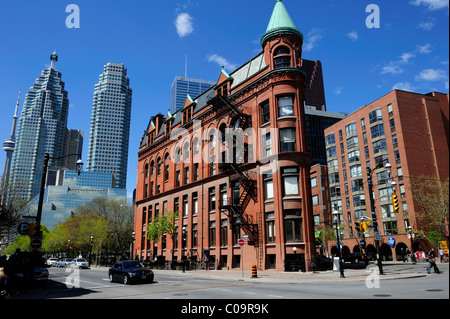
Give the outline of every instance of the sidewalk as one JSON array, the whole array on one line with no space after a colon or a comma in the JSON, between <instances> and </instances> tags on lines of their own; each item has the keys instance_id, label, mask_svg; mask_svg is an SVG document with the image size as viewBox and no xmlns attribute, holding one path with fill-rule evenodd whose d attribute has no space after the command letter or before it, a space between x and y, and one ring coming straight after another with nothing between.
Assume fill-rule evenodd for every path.
<instances>
[{"instance_id":1,"label":"sidewalk","mask_svg":"<svg viewBox=\"0 0 450 319\"><path fill-rule=\"evenodd\" d=\"M367 270L364 264L358 265L362 268L354 269L355 265L345 264L346 267L353 267L353 269L344 268L344 274L345 278L340 278L340 272L331 270L326 271L308 272L288 272L271 270L257 271L257 278L252 278L252 270L245 270L242 275L242 270L188 270L184 272L177 270L171 270L153 269L156 281L159 274L196 278L211 279L221 279L241 281L247 281L279 283L294 283L309 282L332 281L344 281L342 280L362 281L366 280L369 276L378 274L378 268L377 264L369 263ZM428 263L422 263L418 264L412 269L412 262L383 262L383 269L384 275L378 277L382 280L386 280L412 278L423 277L427 276L426 269ZM437 263L441 273L448 274L448 263ZM395 265L408 266L404 269L394 269L389 265ZM93 270L97 269L107 272L108 268L104 267L95 267L94 265Z\"/></svg>"}]
</instances>

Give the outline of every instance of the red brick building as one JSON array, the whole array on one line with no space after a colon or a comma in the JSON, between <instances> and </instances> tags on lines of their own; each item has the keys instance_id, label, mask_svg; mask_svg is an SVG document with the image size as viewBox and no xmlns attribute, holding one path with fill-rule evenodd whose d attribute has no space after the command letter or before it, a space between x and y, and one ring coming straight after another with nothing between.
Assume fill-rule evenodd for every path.
<instances>
[{"instance_id":1,"label":"red brick building","mask_svg":"<svg viewBox=\"0 0 450 319\"><path fill-rule=\"evenodd\" d=\"M331 209L339 211L342 226L341 231L344 238L343 255L360 251L359 242L363 234L355 232L355 222L360 220L361 216L371 217L370 201L367 183L367 167L372 170L373 187L377 220L382 237L380 244L380 253L385 260L396 260L401 259L402 250L416 251L428 249L426 242L416 239L411 247L408 227L411 226L413 234L417 227L416 213L422 209L413 201L410 178L426 175L439 180L446 180L449 175L449 95L435 92L422 94L394 90L375 101L355 111L339 122L329 127L325 131L328 164L329 186ZM368 252L374 254L375 248L373 231L367 230L365 234ZM398 213L394 212L391 194L395 191L398 197L400 209ZM387 162L391 165L390 172L384 166Z\"/></svg>"},{"instance_id":2,"label":"red brick building","mask_svg":"<svg viewBox=\"0 0 450 319\"><path fill-rule=\"evenodd\" d=\"M152 117L142 139L139 151L135 206L135 238L132 258L168 260L185 258L199 261L206 257L217 268L239 268L243 265L247 270L256 264L259 269L296 270L310 270L315 251L310 179L311 154L307 152L305 132L305 73L302 69L302 54L303 34L295 27L282 1L277 1L266 32L260 41L264 51L228 75L223 69L219 75L217 84L194 99L188 96L184 107L175 113ZM154 242L147 239L147 228L153 217L168 210L179 211L173 238L168 235ZM240 237L246 240L241 261L241 249L237 244Z\"/></svg>"}]
</instances>

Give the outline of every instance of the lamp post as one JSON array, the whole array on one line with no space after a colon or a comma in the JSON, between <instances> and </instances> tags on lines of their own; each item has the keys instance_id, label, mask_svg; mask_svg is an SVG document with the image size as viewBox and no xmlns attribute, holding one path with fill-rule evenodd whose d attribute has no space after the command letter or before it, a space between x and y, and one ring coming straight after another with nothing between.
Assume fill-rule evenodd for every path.
<instances>
[{"instance_id":1,"label":"lamp post","mask_svg":"<svg viewBox=\"0 0 450 319\"><path fill-rule=\"evenodd\" d=\"M91 234L90 239L90 243L89 258L89 267L91 266L91 262L92 252L93 238L94 238Z\"/></svg>"},{"instance_id":2,"label":"lamp post","mask_svg":"<svg viewBox=\"0 0 450 319\"><path fill-rule=\"evenodd\" d=\"M336 210L332 212L335 218L334 223L336 227L337 246L338 250L339 265L340 273L340 278L345 278L344 273L342 258L341 251L341 245L339 237L339 233L340 217L339 212L336 207Z\"/></svg>"},{"instance_id":3,"label":"lamp post","mask_svg":"<svg viewBox=\"0 0 450 319\"><path fill-rule=\"evenodd\" d=\"M40 225L42 216L42 211L44 195L45 186L47 177L48 165L50 159L58 160L63 159L70 156L76 156L81 157L80 156L79 154L70 154L60 157L50 157L50 153L45 153L44 157L44 161L43 170L40 189L38 206L37 210L36 221L38 234L41 235L40 229ZM76 163L76 169L78 173L79 176L80 174L82 169L83 163L80 157L79 160Z\"/></svg>"},{"instance_id":4,"label":"lamp post","mask_svg":"<svg viewBox=\"0 0 450 319\"><path fill-rule=\"evenodd\" d=\"M409 227L407 228L410 234L411 248L411 259L414 264L416 264L416 261L413 249L413 239L412 228L411 226L407 226Z\"/></svg>"},{"instance_id":5,"label":"lamp post","mask_svg":"<svg viewBox=\"0 0 450 319\"><path fill-rule=\"evenodd\" d=\"M379 268L379 274L382 275L384 274L383 271L381 258L380 253L379 240L381 240L381 236L378 225L376 212L375 207L375 203L373 195L373 186L372 173L377 169L382 167L383 161L373 169L369 167L366 169L368 181L369 194L371 209L372 218L374 230L374 236L376 248L378 268ZM384 167L388 169L389 175L391 166L388 162Z\"/></svg>"},{"instance_id":6,"label":"lamp post","mask_svg":"<svg viewBox=\"0 0 450 319\"><path fill-rule=\"evenodd\" d=\"M182 273L185 273L185 264L186 260L185 259L185 255L184 251L186 246L185 247L186 241L186 235L187 230L186 226L183 226L182 229L182 249L181 253L182 253L181 257L182 263Z\"/></svg>"}]
</instances>

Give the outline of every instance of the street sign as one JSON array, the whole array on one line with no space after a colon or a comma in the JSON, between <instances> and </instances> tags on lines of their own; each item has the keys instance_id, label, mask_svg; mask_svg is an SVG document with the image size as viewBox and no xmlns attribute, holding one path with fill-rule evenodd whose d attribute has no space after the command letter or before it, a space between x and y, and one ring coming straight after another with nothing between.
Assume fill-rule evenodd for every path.
<instances>
[{"instance_id":1,"label":"street sign","mask_svg":"<svg viewBox=\"0 0 450 319\"><path fill-rule=\"evenodd\" d=\"M239 239L238 241L238 245L241 247L245 246L245 240L243 239Z\"/></svg>"},{"instance_id":2,"label":"street sign","mask_svg":"<svg viewBox=\"0 0 450 319\"><path fill-rule=\"evenodd\" d=\"M388 240L388 242L389 246L394 247L395 245L395 239L393 237L389 237Z\"/></svg>"},{"instance_id":3,"label":"street sign","mask_svg":"<svg viewBox=\"0 0 450 319\"><path fill-rule=\"evenodd\" d=\"M381 236L381 232L379 231L375 231L374 234L374 239L377 240L382 240Z\"/></svg>"},{"instance_id":4,"label":"street sign","mask_svg":"<svg viewBox=\"0 0 450 319\"><path fill-rule=\"evenodd\" d=\"M28 222L23 222L19 224L17 228L17 232L21 235L27 235L29 230L29 226Z\"/></svg>"},{"instance_id":5,"label":"street sign","mask_svg":"<svg viewBox=\"0 0 450 319\"><path fill-rule=\"evenodd\" d=\"M31 238L30 243L30 248L34 250L36 250L40 249L42 244L42 240L39 238Z\"/></svg>"}]
</instances>

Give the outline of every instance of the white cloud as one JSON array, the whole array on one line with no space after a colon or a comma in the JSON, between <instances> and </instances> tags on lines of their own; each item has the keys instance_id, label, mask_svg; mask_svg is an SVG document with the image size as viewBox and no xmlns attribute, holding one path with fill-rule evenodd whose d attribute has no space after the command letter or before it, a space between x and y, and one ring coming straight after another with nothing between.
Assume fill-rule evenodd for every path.
<instances>
[{"instance_id":1,"label":"white cloud","mask_svg":"<svg viewBox=\"0 0 450 319\"><path fill-rule=\"evenodd\" d=\"M306 41L303 46L303 51L307 52L311 51L314 47L316 47L318 43L323 37L323 30L317 28L313 28L307 35L306 38L305 36Z\"/></svg>"},{"instance_id":2,"label":"white cloud","mask_svg":"<svg viewBox=\"0 0 450 319\"><path fill-rule=\"evenodd\" d=\"M406 82L398 82L400 83L396 83L392 88L392 90L398 90L409 91L411 92L415 90L415 88L410 84L412 83Z\"/></svg>"},{"instance_id":3,"label":"white cloud","mask_svg":"<svg viewBox=\"0 0 450 319\"><path fill-rule=\"evenodd\" d=\"M358 39L359 37L357 32L356 31L352 31L352 32L347 33L347 37L353 41L359 40Z\"/></svg>"},{"instance_id":4,"label":"white cloud","mask_svg":"<svg viewBox=\"0 0 450 319\"><path fill-rule=\"evenodd\" d=\"M234 70L237 66L237 65L229 61L225 58L216 54L209 54L207 58L208 62L214 62L222 66L227 70L229 71Z\"/></svg>"},{"instance_id":5,"label":"white cloud","mask_svg":"<svg viewBox=\"0 0 450 319\"><path fill-rule=\"evenodd\" d=\"M423 23L419 23L419 27L424 30L428 31L432 30L433 26L434 28L434 23L432 22L421 22Z\"/></svg>"},{"instance_id":6,"label":"white cloud","mask_svg":"<svg viewBox=\"0 0 450 319\"><path fill-rule=\"evenodd\" d=\"M400 74L404 72L404 71L400 65L398 63L400 62L392 61L390 63L382 68L381 74Z\"/></svg>"},{"instance_id":7,"label":"white cloud","mask_svg":"<svg viewBox=\"0 0 450 319\"><path fill-rule=\"evenodd\" d=\"M428 9L432 11L445 8L449 8L449 1L447 0L414 0L410 2L410 3L417 6L424 5L428 7Z\"/></svg>"},{"instance_id":8,"label":"white cloud","mask_svg":"<svg viewBox=\"0 0 450 319\"><path fill-rule=\"evenodd\" d=\"M417 44L417 49L418 53L423 54L428 54L432 52L430 48L431 46L430 44L426 44L422 46L418 45Z\"/></svg>"},{"instance_id":9,"label":"white cloud","mask_svg":"<svg viewBox=\"0 0 450 319\"><path fill-rule=\"evenodd\" d=\"M413 53L409 52L405 53L404 52L401 56L400 54L400 62L404 63L408 63L410 59L414 57L415 55Z\"/></svg>"},{"instance_id":10,"label":"white cloud","mask_svg":"<svg viewBox=\"0 0 450 319\"><path fill-rule=\"evenodd\" d=\"M193 18L187 13L181 13L179 14L178 14L175 20L175 24L177 31L178 34L181 38L188 35L193 32Z\"/></svg>"},{"instance_id":11,"label":"white cloud","mask_svg":"<svg viewBox=\"0 0 450 319\"><path fill-rule=\"evenodd\" d=\"M342 93L343 89L342 87L337 87L334 91L334 92L336 95L340 95Z\"/></svg>"},{"instance_id":12,"label":"white cloud","mask_svg":"<svg viewBox=\"0 0 450 319\"><path fill-rule=\"evenodd\" d=\"M442 70L430 69L424 69L420 74L416 76L416 80L418 81L422 80L427 81L436 81L449 79L448 78L446 71Z\"/></svg>"}]
</instances>

